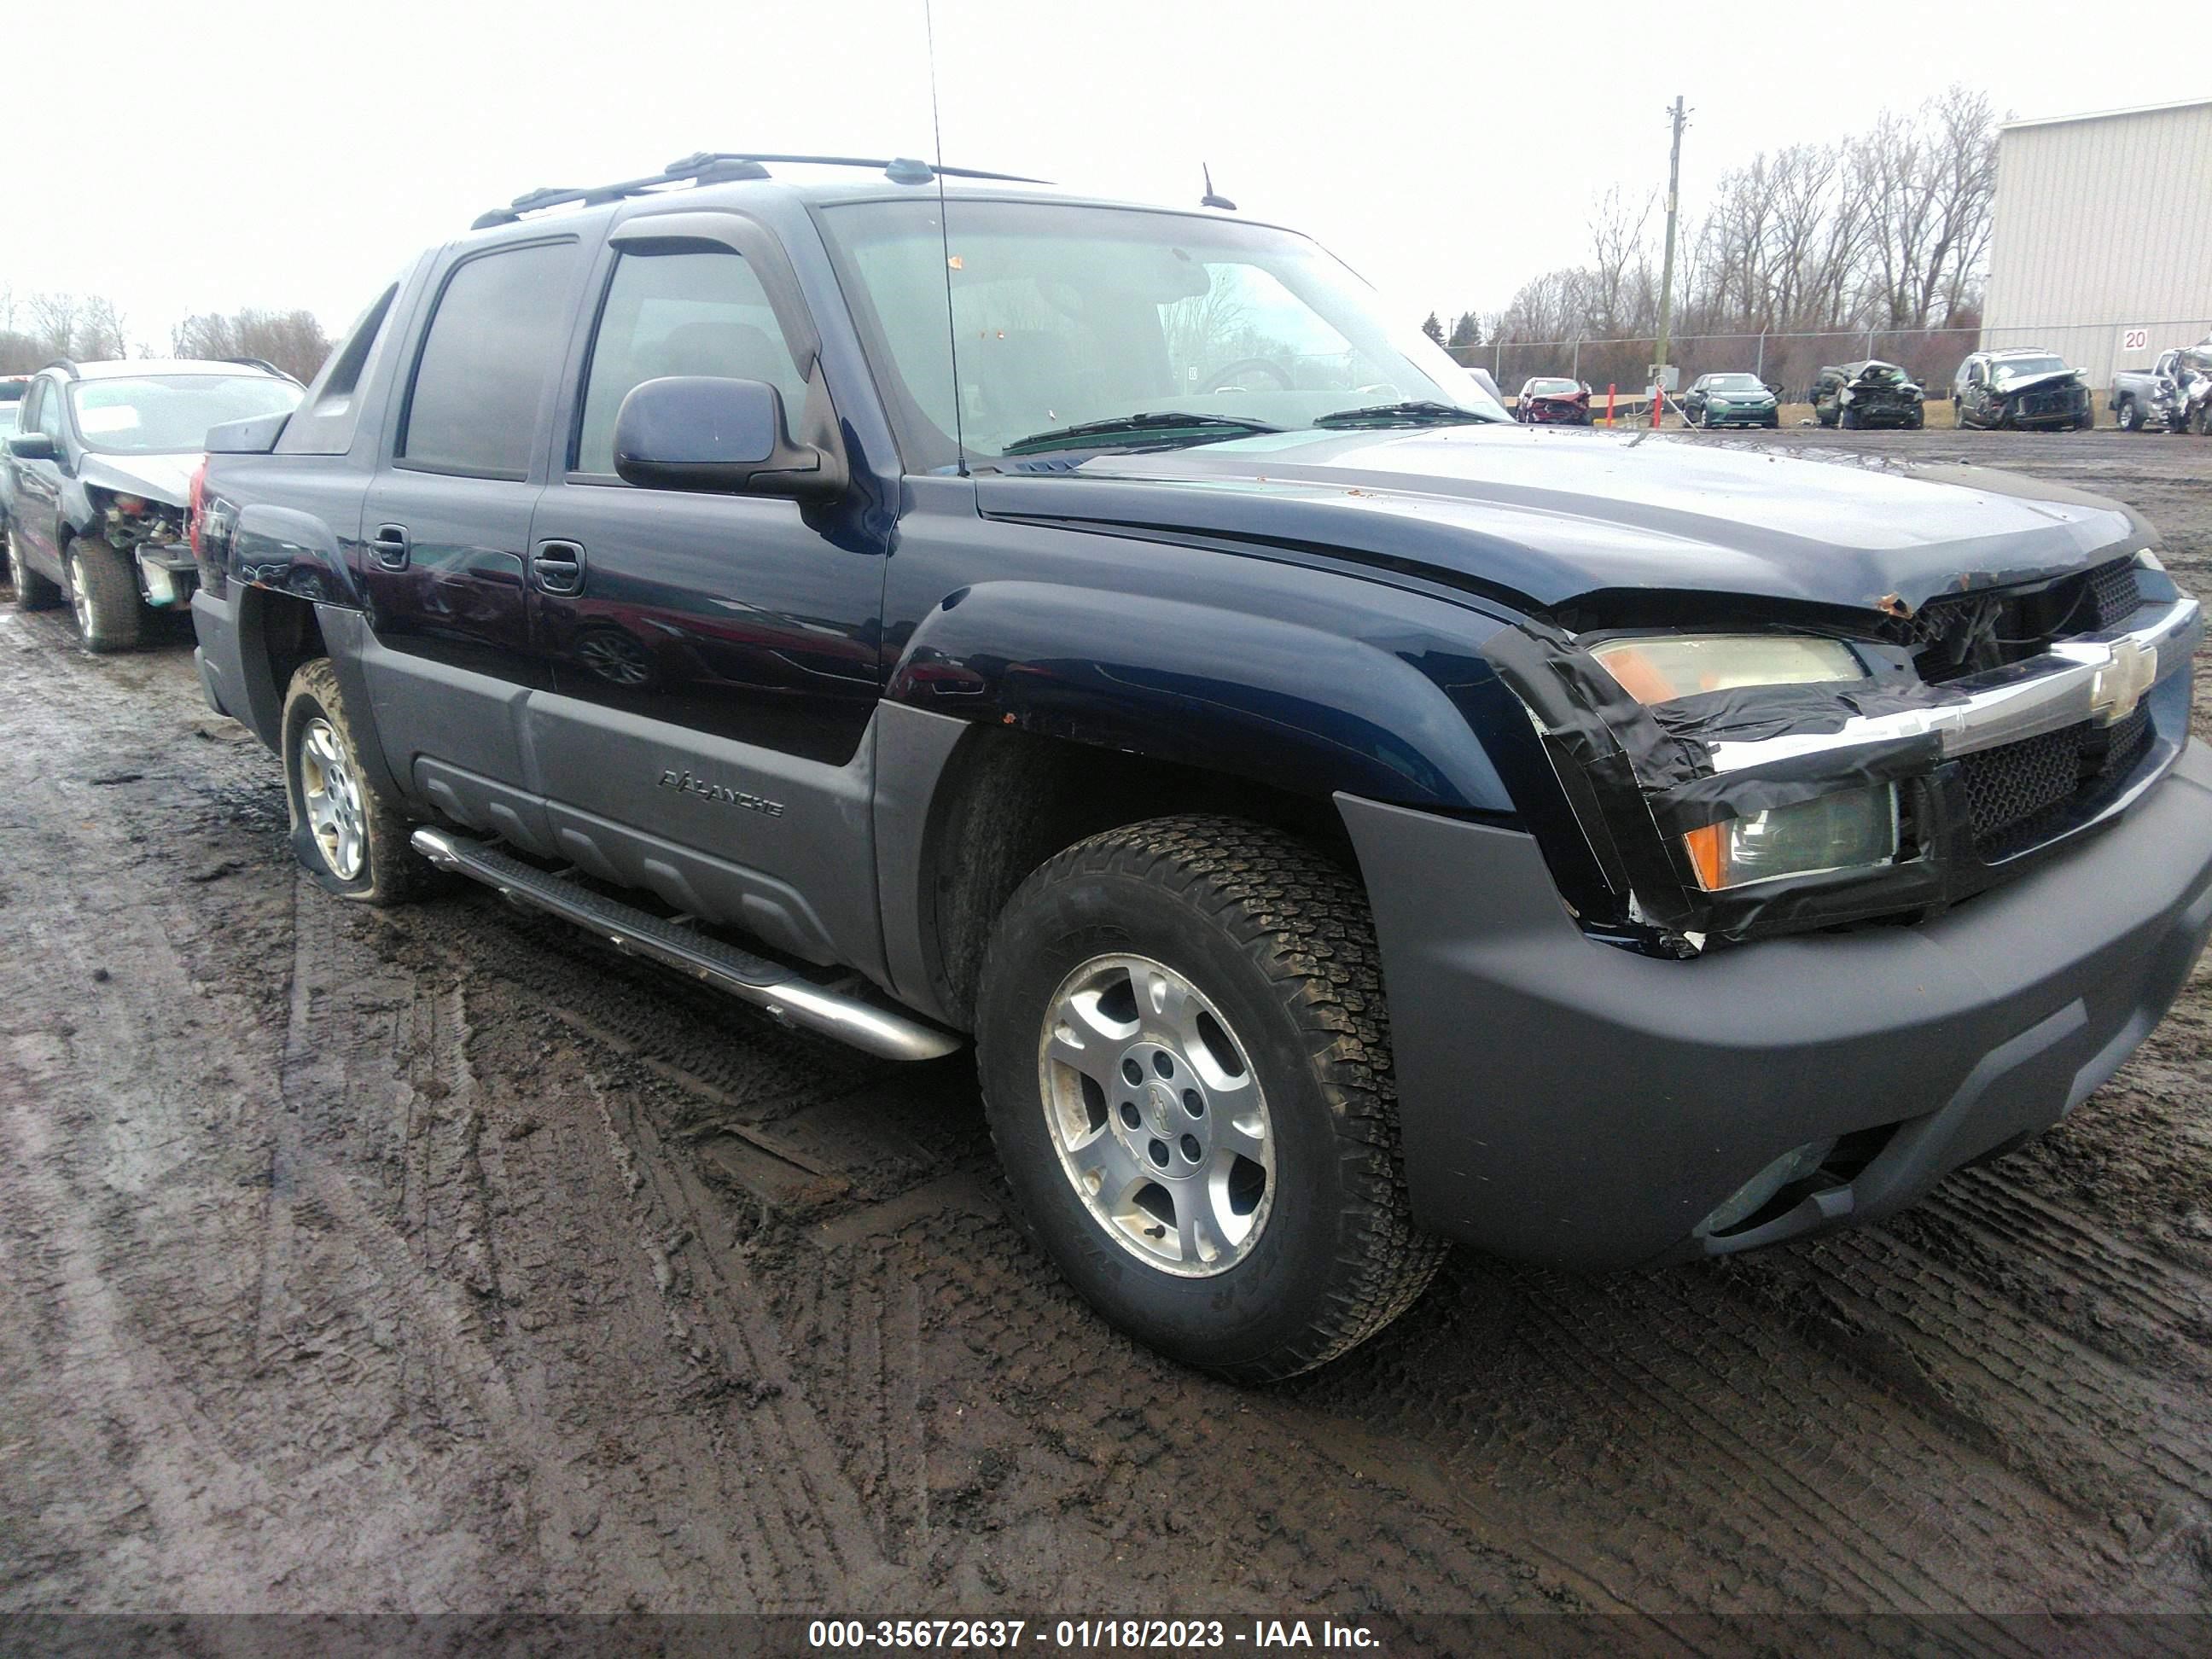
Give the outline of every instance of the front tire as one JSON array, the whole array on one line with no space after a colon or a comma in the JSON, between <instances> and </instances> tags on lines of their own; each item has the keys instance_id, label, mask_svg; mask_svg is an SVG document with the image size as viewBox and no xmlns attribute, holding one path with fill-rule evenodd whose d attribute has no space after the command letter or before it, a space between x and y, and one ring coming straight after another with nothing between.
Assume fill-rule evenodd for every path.
<instances>
[{"instance_id":1,"label":"front tire","mask_svg":"<svg viewBox=\"0 0 2212 1659\"><path fill-rule=\"evenodd\" d=\"M1326 1363L1382 1329L1415 1300L1441 1261L1444 1245L1413 1230L1404 1182L1379 960L1366 900L1352 878L1302 842L1233 818L1176 817L1110 830L1061 853L1024 881L999 919L983 969L977 1016L979 1066L990 1127L1020 1217L1077 1289L1116 1327L1176 1359L1245 1382L1280 1379Z\"/></svg>"},{"instance_id":2,"label":"front tire","mask_svg":"<svg viewBox=\"0 0 2212 1659\"><path fill-rule=\"evenodd\" d=\"M73 540L64 546L63 561L70 604L82 642L88 652L104 654L133 649L139 644L142 613L135 578L125 556L104 544Z\"/></svg>"},{"instance_id":3,"label":"front tire","mask_svg":"<svg viewBox=\"0 0 2212 1659\"><path fill-rule=\"evenodd\" d=\"M21 611L33 611L51 609L59 602L62 593L57 584L32 568L25 555L21 542L10 523L8 532L9 559L13 579L16 608Z\"/></svg>"},{"instance_id":4,"label":"front tire","mask_svg":"<svg viewBox=\"0 0 2212 1659\"><path fill-rule=\"evenodd\" d=\"M1846 407L1839 412L1838 424L1843 430L1858 430L1862 422L1856 410Z\"/></svg>"},{"instance_id":5,"label":"front tire","mask_svg":"<svg viewBox=\"0 0 2212 1659\"><path fill-rule=\"evenodd\" d=\"M433 869L408 843L411 826L395 805L377 793L361 765L352 721L331 660L318 657L300 666L293 677L283 714L283 753L295 854L321 886L342 897L374 905L392 905L420 896L432 884Z\"/></svg>"}]
</instances>

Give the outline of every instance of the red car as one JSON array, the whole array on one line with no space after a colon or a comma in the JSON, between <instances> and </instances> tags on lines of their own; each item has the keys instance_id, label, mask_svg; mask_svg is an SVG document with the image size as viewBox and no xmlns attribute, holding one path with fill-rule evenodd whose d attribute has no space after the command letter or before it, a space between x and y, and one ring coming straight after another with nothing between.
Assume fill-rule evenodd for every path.
<instances>
[{"instance_id":1,"label":"red car","mask_svg":"<svg viewBox=\"0 0 2212 1659\"><path fill-rule=\"evenodd\" d=\"M1532 377L1523 383L1515 404L1515 418L1524 423L1590 425L1590 387L1577 380L1561 377Z\"/></svg>"}]
</instances>

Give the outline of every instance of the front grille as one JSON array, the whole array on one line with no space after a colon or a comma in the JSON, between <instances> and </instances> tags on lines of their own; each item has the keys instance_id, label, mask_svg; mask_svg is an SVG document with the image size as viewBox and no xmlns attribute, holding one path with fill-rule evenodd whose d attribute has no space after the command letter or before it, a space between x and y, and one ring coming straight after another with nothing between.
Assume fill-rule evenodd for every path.
<instances>
[{"instance_id":1,"label":"front grille","mask_svg":"<svg viewBox=\"0 0 2212 1659\"><path fill-rule=\"evenodd\" d=\"M2148 708L2142 707L2108 728L2089 722L1963 757L1958 763L1977 855L1984 864L1997 862L2051 839L2089 816L2138 761L2152 737Z\"/></svg>"},{"instance_id":2,"label":"front grille","mask_svg":"<svg viewBox=\"0 0 2212 1659\"><path fill-rule=\"evenodd\" d=\"M2073 412L2076 404L2076 394L2069 390L2023 394L2020 403L2021 412L2030 416Z\"/></svg>"},{"instance_id":3,"label":"front grille","mask_svg":"<svg viewBox=\"0 0 2212 1659\"><path fill-rule=\"evenodd\" d=\"M2124 561L2101 567L2090 574L2088 580L2094 613L2093 629L2100 629L2115 627L2133 615L2142 601L2133 561Z\"/></svg>"},{"instance_id":4,"label":"front grille","mask_svg":"<svg viewBox=\"0 0 2212 1659\"><path fill-rule=\"evenodd\" d=\"M1884 631L1914 652L1918 672L1929 683L1942 683L2040 654L2053 640L2115 627L2133 615L2140 601L2133 561L2122 559L2083 574L2027 591L2008 590L1937 595L1910 617L1891 622Z\"/></svg>"}]
</instances>

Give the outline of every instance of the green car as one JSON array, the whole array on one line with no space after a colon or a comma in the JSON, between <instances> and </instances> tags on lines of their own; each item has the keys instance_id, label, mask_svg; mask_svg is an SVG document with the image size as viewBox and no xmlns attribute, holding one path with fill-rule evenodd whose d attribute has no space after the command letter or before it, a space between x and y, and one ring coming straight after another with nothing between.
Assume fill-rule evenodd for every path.
<instances>
[{"instance_id":1,"label":"green car","mask_svg":"<svg viewBox=\"0 0 2212 1659\"><path fill-rule=\"evenodd\" d=\"M1747 373L1723 373L1700 375L1680 400L1686 422L1704 428L1735 426L1778 427L1778 404L1776 394L1754 374Z\"/></svg>"}]
</instances>

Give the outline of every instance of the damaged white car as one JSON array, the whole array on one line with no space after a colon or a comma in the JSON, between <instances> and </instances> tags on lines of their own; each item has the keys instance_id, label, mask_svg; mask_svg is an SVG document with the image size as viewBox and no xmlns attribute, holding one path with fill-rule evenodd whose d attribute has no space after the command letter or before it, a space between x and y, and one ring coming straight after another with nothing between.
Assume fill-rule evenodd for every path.
<instances>
[{"instance_id":1,"label":"damaged white car","mask_svg":"<svg viewBox=\"0 0 2212 1659\"><path fill-rule=\"evenodd\" d=\"M68 596L86 648L98 653L126 649L137 644L146 611L188 607L197 574L185 526L191 486L210 426L289 413L302 395L301 384L266 362L174 360L75 363L64 359L39 372L21 401L16 429L7 438L5 466L12 499L7 527L17 605L27 610L46 608Z\"/></svg>"}]
</instances>

